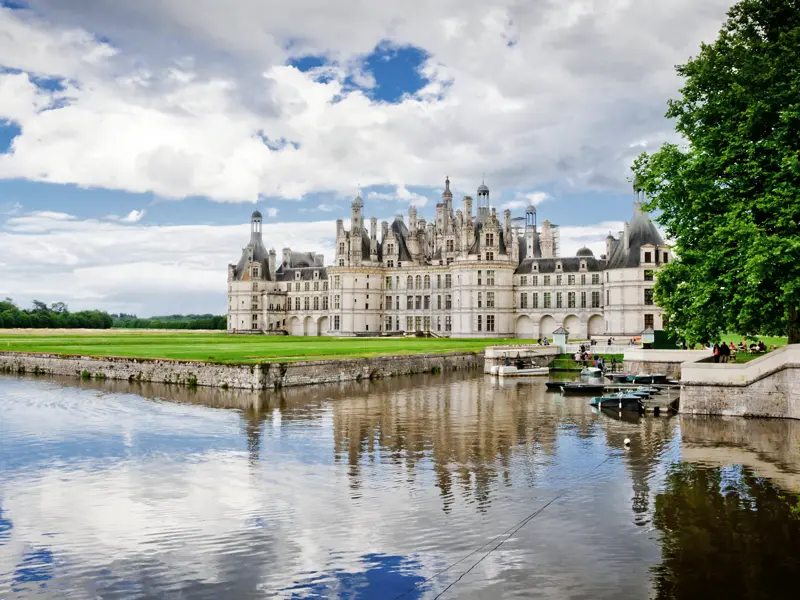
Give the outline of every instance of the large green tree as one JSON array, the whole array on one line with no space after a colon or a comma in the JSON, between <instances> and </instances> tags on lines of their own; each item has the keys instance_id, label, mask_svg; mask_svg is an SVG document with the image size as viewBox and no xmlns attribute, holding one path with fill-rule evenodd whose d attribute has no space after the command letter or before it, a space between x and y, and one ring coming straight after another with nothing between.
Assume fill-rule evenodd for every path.
<instances>
[{"instance_id":1,"label":"large green tree","mask_svg":"<svg viewBox=\"0 0 800 600\"><path fill-rule=\"evenodd\" d=\"M678 260L664 268L656 281L656 302L666 310L670 329L689 342L715 340L725 331L747 334L788 334L790 343L800 343L800 91L800 0L743 0L732 7L716 42L702 45L698 55L676 69L684 81L680 98L669 102L667 114L686 143L663 145L657 153L641 155L633 165L635 183L648 197L647 209L661 211L658 219L674 243Z\"/></svg>"}]
</instances>

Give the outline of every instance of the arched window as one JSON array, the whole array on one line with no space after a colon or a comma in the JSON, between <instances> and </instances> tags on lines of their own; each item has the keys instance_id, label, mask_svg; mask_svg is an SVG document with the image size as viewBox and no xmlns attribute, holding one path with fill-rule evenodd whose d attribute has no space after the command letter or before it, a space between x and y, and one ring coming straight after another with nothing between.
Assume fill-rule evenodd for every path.
<instances>
[{"instance_id":1,"label":"arched window","mask_svg":"<svg viewBox=\"0 0 800 600\"><path fill-rule=\"evenodd\" d=\"M425 289L429 289L431 285L431 280L430 275L425 275L424 280L424 285Z\"/></svg>"},{"instance_id":2,"label":"arched window","mask_svg":"<svg viewBox=\"0 0 800 600\"><path fill-rule=\"evenodd\" d=\"M415 279L415 288L417 289L421 289L422 287L422 279L420 275L417 275Z\"/></svg>"},{"instance_id":3,"label":"arched window","mask_svg":"<svg viewBox=\"0 0 800 600\"><path fill-rule=\"evenodd\" d=\"M408 289L413 289L413 280L412 276L409 275L407 278L407 284L406 284Z\"/></svg>"}]
</instances>

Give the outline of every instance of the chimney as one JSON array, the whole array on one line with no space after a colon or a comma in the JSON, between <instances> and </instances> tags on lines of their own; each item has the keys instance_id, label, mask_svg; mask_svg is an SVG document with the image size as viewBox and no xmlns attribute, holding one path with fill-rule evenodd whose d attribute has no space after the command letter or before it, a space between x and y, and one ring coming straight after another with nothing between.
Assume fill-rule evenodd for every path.
<instances>
[{"instance_id":1,"label":"chimney","mask_svg":"<svg viewBox=\"0 0 800 600\"><path fill-rule=\"evenodd\" d=\"M344 231L343 220L341 219L337 219L336 224L336 233L337 237L341 235L342 235L343 231Z\"/></svg>"},{"instance_id":2,"label":"chimney","mask_svg":"<svg viewBox=\"0 0 800 600\"><path fill-rule=\"evenodd\" d=\"M287 267L291 267L291 249L287 247L282 249L282 264L283 264Z\"/></svg>"},{"instance_id":3,"label":"chimney","mask_svg":"<svg viewBox=\"0 0 800 600\"><path fill-rule=\"evenodd\" d=\"M412 206L409 209L409 229L412 233L416 231L417 227L417 212L416 207Z\"/></svg>"},{"instance_id":4,"label":"chimney","mask_svg":"<svg viewBox=\"0 0 800 600\"><path fill-rule=\"evenodd\" d=\"M387 221L382 221L381 224L381 231L382 235L381 239L382 241L386 239L387 238L389 225Z\"/></svg>"},{"instance_id":5,"label":"chimney","mask_svg":"<svg viewBox=\"0 0 800 600\"><path fill-rule=\"evenodd\" d=\"M614 242L616 241L614 237L609 233L609 234L606 239L606 254L609 258L611 255L612 250L613 252Z\"/></svg>"},{"instance_id":6,"label":"chimney","mask_svg":"<svg viewBox=\"0 0 800 600\"><path fill-rule=\"evenodd\" d=\"M377 218L373 216L370 220L370 238L373 240L377 239Z\"/></svg>"},{"instance_id":7,"label":"chimney","mask_svg":"<svg viewBox=\"0 0 800 600\"><path fill-rule=\"evenodd\" d=\"M274 248L269 249L268 266L270 279L274 281L276 272L276 252Z\"/></svg>"},{"instance_id":8,"label":"chimney","mask_svg":"<svg viewBox=\"0 0 800 600\"><path fill-rule=\"evenodd\" d=\"M473 215L472 211L472 207L473 199L469 196L465 196L463 199L463 210L465 217L469 220Z\"/></svg>"},{"instance_id":9,"label":"chimney","mask_svg":"<svg viewBox=\"0 0 800 600\"><path fill-rule=\"evenodd\" d=\"M511 213L510 209L505 209L503 213L503 226L506 233L510 232L511 226Z\"/></svg>"},{"instance_id":10,"label":"chimney","mask_svg":"<svg viewBox=\"0 0 800 600\"><path fill-rule=\"evenodd\" d=\"M630 244L630 227L627 221L624 225L624 229L623 233L624 239L624 248L626 251L629 250Z\"/></svg>"},{"instance_id":11,"label":"chimney","mask_svg":"<svg viewBox=\"0 0 800 600\"><path fill-rule=\"evenodd\" d=\"M228 281L232 281L234 277L235 271L235 266L229 263L228 268Z\"/></svg>"}]
</instances>

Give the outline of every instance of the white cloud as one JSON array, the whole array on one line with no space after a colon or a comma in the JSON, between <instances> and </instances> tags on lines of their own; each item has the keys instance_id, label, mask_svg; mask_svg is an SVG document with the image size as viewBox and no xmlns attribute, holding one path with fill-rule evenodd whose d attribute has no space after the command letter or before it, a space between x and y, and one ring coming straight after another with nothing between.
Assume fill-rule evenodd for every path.
<instances>
[{"instance_id":1,"label":"white cloud","mask_svg":"<svg viewBox=\"0 0 800 600\"><path fill-rule=\"evenodd\" d=\"M518 194L516 200L510 201L503 204L502 208L507 208L512 210L525 209L530 205L537 206L547 200L551 199L550 195L542 191L531 192L533 193Z\"/></svg>"},{"instance_id":2,"label":"white cloud","mask_svg":"<svg viewBox=\"0 0 800 600\"><path fill-rule=\"evenodd\" d=\"M409 191L403 184L397 185L394 193L385 193L370 191L367 196L367 200L386 201L395 201L418 207L424 206L428 203L429 199L422 195Z\"/></svg>"},{"instance_id":3,"label":"white cloud","mask_svg":"<svg viewBox=\"0 0 800 600\"><path fill-rule=\"evenodd\" d=\"M127 223L137 223L146 215L146 210L136 210L134 209L126 216L119 219L120 222Z\"/></svg>"},{"instance_id":4,"label":"white cloud","mask_svg":"<svg viewBox=\"0 0 800 600\"><path fill-rule=\"evenodd\" d=\"M256 201L260 196L297 198L314 191L350 192L354 185L439 186L444 173L469 189L482 171L499 182L495 190L529 188L548 182L577 189L626 187L627 167L644 142L649 148L675 136L663 116L667 100L680 85L673 69L716 35L730 0L656 0L647 3L613 0L520 3L515 0L447 2L382 3L299 1L238 0L233 4L205 0L144 0L134 3L65 3L55 0L31 0L34 11L0 9L0 64L27 72L0 74L0 117L19 123L23 133L14 140L13 153L0 156L0 176L154 193L170 199L199 194L220 201ZM429 56L422 68L428 86L397 104L380 103L344 85L353 79L369 89L377 83L364 66L363 57L384 40L421 47ZM337 63L324 68L330 79L323 81L284 65L289 55L325 54ZM63 90L39 89L28 73L65 78ZM93 31L104 31L116 46L96 40ZM422 197L398 198L421 204Z\"/></svg>"},{"instance_id":5,"label":"white cloud","mask_svg":"<svg viewBox=\"0 0 800 600\"><path fill-rule=\"evenodd\" d=\"M4 264L0 273L0 297L10 296L25 306L34 298L47 302L66 301L72 309L95 308L147 315L186 312L225 313L226 265L237 262L249 238L249 224L226 226L162 226L80 219L62 213L38 212L7 219L5 230L0 230L0 253ZM297 250L319 252L331 259L335 228L334 220L308 223L265 223L263 227L265 245L279 249L288 245Z\"/></svg>"},{"instance_id":6,"label":"white cloud","mask_svg":"<svg viewBox=\"0 0 800 600\"><path fill-rule=\"evenodd\" d=\"M340 210L338 206L322 203L317 206L316 209L317 210L321 212L332 212L336 210Z\"/></svg>"},{"instance_id":7,"label":"white cloud","mask_svg":"<svg viewBox=\"0 0 800 600\"><path fill-rule=\"evenodd\" d=\"M279 211L276 207L270 207L265 210L267 217L272 218L278 217L277 216Z\"/></svg>"}]
</instances>

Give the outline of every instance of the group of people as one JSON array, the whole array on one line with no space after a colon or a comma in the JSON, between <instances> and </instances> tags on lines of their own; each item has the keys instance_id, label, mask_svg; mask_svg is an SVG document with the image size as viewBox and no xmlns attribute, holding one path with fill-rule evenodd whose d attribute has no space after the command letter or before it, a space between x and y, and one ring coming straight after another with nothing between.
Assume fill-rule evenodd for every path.
<instances>
[{"instance_id":1,"label":"group of people","mask_svg":"<svg viewBox=\"0 0 800 600\"><path fill-rule=\"evenodd\" d=\"M592 364L593 356L591 352L591 346L595 344L593 340L590 344L584 344L580 345L579 350L573 355L574 361L581 363L585 366ZM593 366L595 366L605 372L606 367L602 356L598 356Z\"/></svg>"},{"instance_id":2,"label":"group of people","mask_svg":"<svg viewBox=\"0 0 800 600\"><path fill-rule=\"evenodd\" d=\"M735 362L735 357L737 352L764 353L767 351L767 346L761 339L748 345L746 340L742 340L737 346L733 342L727 343L723 342L718 344L714 344L712 348L715 363L722 363Z\"/></svg>"},{"instance_id":3,"label":"group of people","mask_svg":"<svg viewBox=\"0 0 800 600\"><path fill-rule=\"evenodd\" d=\"M537 345L540 346L549 346L550 344L549 339L547 338L538 338L537 341Z\"/></svg>"}]
</instances>

